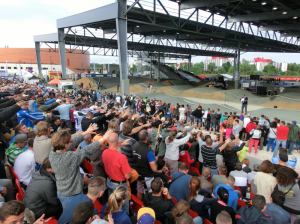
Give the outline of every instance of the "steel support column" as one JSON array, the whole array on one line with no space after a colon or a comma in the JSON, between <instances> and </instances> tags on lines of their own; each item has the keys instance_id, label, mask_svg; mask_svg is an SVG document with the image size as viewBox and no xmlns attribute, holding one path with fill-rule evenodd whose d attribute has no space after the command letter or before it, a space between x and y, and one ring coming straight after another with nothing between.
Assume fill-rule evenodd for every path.
<instances>
[{"instance_id":1,"label":"steel support column","mask_svg":"<svg viewBox=\"0 0 300 224\"><path fill-rule=\"evenodd\" d=\"M41 61L40 46L40 42L35 42L36 59L37 61L38 69L39 77L43 76L42 73Z\"/></svg>"},{"instance_id":2,"label":"steel support column","mask_svg":"<svg viewBox=\"0 0 300 224\"><path fill-rule=\"evenodd\" d=\"M64 28L58 28L58 43L60 58L61 65L62 71L62 79L66 79L66 56L65 47L64 32Z\"/></svg>"},{"instance_id":3,"label":"steel support column","mask_svg":"<svg viewBox=\"0 0 300 224\"><path fill-rule=\"evenodd\" d=\"M160 52L158 52L158 66L157 79L157 83L160 83Z\"/></svg>"},{"instance_id":4,"label":"steel support column","mask_svg":"<svg viewBox=\"0 0 300 224\"><path fill-rule=\"evenodd\" d=\"M117 31L116 29L117 34L118 44L119 59L120 73L120 82L121 90L122 94L129 94L130 91L129 86L129 82L127 68L127 19L124 15L124 13L127 9L127 0L116 0L119 4L118 10L119 10L118 14L118 18L116 18L116 25Z\"/></svg>"},{"instance_id":5,"label":"steel support column","mask_svg":"<svg viewBox=\"0 0 300 224\"><path fill-rule=\"evenodd\" d=\"M190 73L191 69L191 55L189 55L188 62L188 70Z\"/></svg>"},{"instance_id":6,"label":"steel support column","mask_svg":"<svg viewBox=\"0 0 300 224\"><path fill-rule=\"evenodd\" d=\"M237 68L235 74L235 89L238 89L239 87L240 73L239 69L240 65L240 41L238 44L237 59Z\"/></svg>"},{"instance_id":7,"label":"steel support column","mask_svg":"<svg viewBox=\"0 0 300 224\"><path fill-rule=\"evenodd\" d=\"M234 58L234 62L233 71L233 75L235 75L236 67L236 61L237 55L237 51L235 51Z\"/></svg>"}]
</instances>

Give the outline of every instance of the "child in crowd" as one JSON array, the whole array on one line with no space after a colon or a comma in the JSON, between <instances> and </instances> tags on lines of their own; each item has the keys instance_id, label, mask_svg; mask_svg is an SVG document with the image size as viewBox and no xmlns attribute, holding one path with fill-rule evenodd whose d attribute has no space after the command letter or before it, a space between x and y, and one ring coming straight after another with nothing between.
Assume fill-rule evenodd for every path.
<instances>
[{"instance_id":1,"label":"child in crowd","mask_svg":"<svg viewBox=\"0 0 300 224\"><path fill-rule=\"evenodd\" d=\"M189 155L188 150L189 150L191 146L191 142L190 144L189 142L181 146L180 150L179 161L180 159L182 163L183 162L187 163L187 164L189 168L191 164L195 161L194 159L190 159L190 153Z\"/></svg>"}]
</instances>

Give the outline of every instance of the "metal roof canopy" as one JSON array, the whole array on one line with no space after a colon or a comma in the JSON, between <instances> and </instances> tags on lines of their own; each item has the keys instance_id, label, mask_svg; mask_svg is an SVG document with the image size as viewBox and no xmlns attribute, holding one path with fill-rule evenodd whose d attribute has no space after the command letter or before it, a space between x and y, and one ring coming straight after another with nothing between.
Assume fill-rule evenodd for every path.
<instances>
[{"instance_id":1,"label":"metal roof canopy","mask_svg":"<svg viewBox=\"0 0 300 224\"><path fill-rule=\"evenodd\" d=\"M95 47L100 49L96 52L103 51L105 56L109 51L116 55L118 48L121 76L121 80L127 79L127 53L131 51L138 55L138 52L148 52L159 53L158 58L160 58L160 53L167 53L193 55L199 55L232 57L236 58L236 50L264 52L299 52L299 45L286 39L279 41L276 34L271 38L267 30L264 37L261 31L254 32L249 24L247 32L242 23L237 24L237 22L230 24L226 16L222 22L217 26L214 22L214 16L213 12L203 23L198 20L201 12L198 5L196 9L186 19L180 16L185 1L190 3L189 8L199 3L203 4L203 1L189 0L181 0L182 3L178 5L178 16L172 16L160 0L154 0L153 10L147 10L145 4L142 0L128 0L132 4L127 7L127 0L117 0L115 3L57 20L57 25L58 31L56 40L55 34L34 37L36 48L37 59L40 59L40 42L46 43L52 50L49 44L58 44L61 60L63 78L66 74L66 62L65 58L66 50L65 46L70 44L70 50L66 52L72 53L72 45L76 48L81 47L83 52L86 47L85 52L92 48L95 55ZM211 2L224 4L224 2L228 2L239 5L242 1L238 0L214 0ZM103 30L102 36L97 36L91 29L99 29ZM81 27L84 33L76 36L76 27ZM108 35L114 35L109 39L104 37ZM135 36L140 36L139 40L134 40ZM159 7L163 13L158 11ZM211 20L212 24L207 23Z\"/></svg>"},{"instance_id":2,"label":"metal roof canopy","mask_svg":"<svg viewBox=\"0 0 300 224\"><path fill-rule=\"evenodd\" d=\"M174 2L178 2L182 10L187 9L195 8L212 12L225 17L231 22L245 22L247 23L252 22L252 24L258 26L260 31L275 31L285 35L282 37L300 37L300 4L299 0L264 0L260 1L252 0L214 0L208 1L186 0L169 0Z\"/></svg>"}]
</instances>

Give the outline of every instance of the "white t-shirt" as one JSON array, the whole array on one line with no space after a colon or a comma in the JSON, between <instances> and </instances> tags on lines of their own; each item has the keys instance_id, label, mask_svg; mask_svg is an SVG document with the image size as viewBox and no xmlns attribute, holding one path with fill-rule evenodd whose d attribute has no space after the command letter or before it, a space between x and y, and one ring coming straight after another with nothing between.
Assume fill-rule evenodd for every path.
<instances>
[{"instance_id":1,"label":"white t-shirt","mask_svg":"<svg viewBox=\"0 0 300 224\"><path fill-rule=\"evenodd\" d=\"M250 121L250 118L246 117L248 118L244 118L244 122L243 126L245 129L247 125Z\"/></svg>"},{"instance_id":2,"label":"white t-shirt","mask_svg":"<svg viewBox=\"0 0 300 224\"><path fill-rule=\"evenodd\" d=\"M179 120L183 120L184 118L185 108L179 108L180 117Z\"/></svg>"},{"instance_id":3,"label":"white t-shirt","mask_svg":"<svg viewBox=\"0 0 300 224\"><path fill-rule=\"evenodd\" d=\"M35 164L34 153L32 150L28 150L22 153L16 158L14 166L14 170L18 177L19 177L19 181L26 185L28 185L32 177L32 175L35 171Z\"/></svg>"},{"instance_id":4,"label":"white t-shirt","mask_svg":"<svg viewBox=\"0 0 300 224\"><path fill-rule=\"evenodd\" d=\"M119 103L120 103L121 98L119 97L120 96L116 97L116 102Z\"/></svg>"},{"instance_id":5,"label":"white t-shirt","mask_svg":"<svg viewBox=\"0 0 300 224\"><path fill-rule=\"evenodd\" d=\"M283 92L285 88L284 87L280 87L280 92L282 93Z\"/></svg>"}]
</instances>

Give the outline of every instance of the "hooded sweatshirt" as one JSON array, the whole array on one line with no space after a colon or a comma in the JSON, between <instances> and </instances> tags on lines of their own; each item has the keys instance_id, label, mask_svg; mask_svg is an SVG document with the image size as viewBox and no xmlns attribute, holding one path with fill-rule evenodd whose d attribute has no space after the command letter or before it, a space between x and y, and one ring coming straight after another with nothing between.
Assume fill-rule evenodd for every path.
<instances>
[{"instance_id":1,"label":"hooded sweatshirt","mask_svg":"<svg viewBox=\"0 0 300 224\"><path fill-rule=\"evenodd\" d=\"M156 216L156 220L160 221L163 224L165 223L165 213L171 211L175 206L173 199L170 199L164 200L164 198L160 196L153 196L152 193L149 193L145 195L144 199L144 203L146 207L149 207L153 209L154 211Z\"/></svg>"},{"instance_id":2,"label":"hooded sweatshirt","mask_svg":"<svg viewBox=\"0 0 300 224\"><path fill-rule=\"evenodd\" d=\"M249 208L245 207L241 207L237 213L236 216L237 224L271 224L273 223L272 218L271 218L253 206Z\"/></svg>"}]
</instances>

